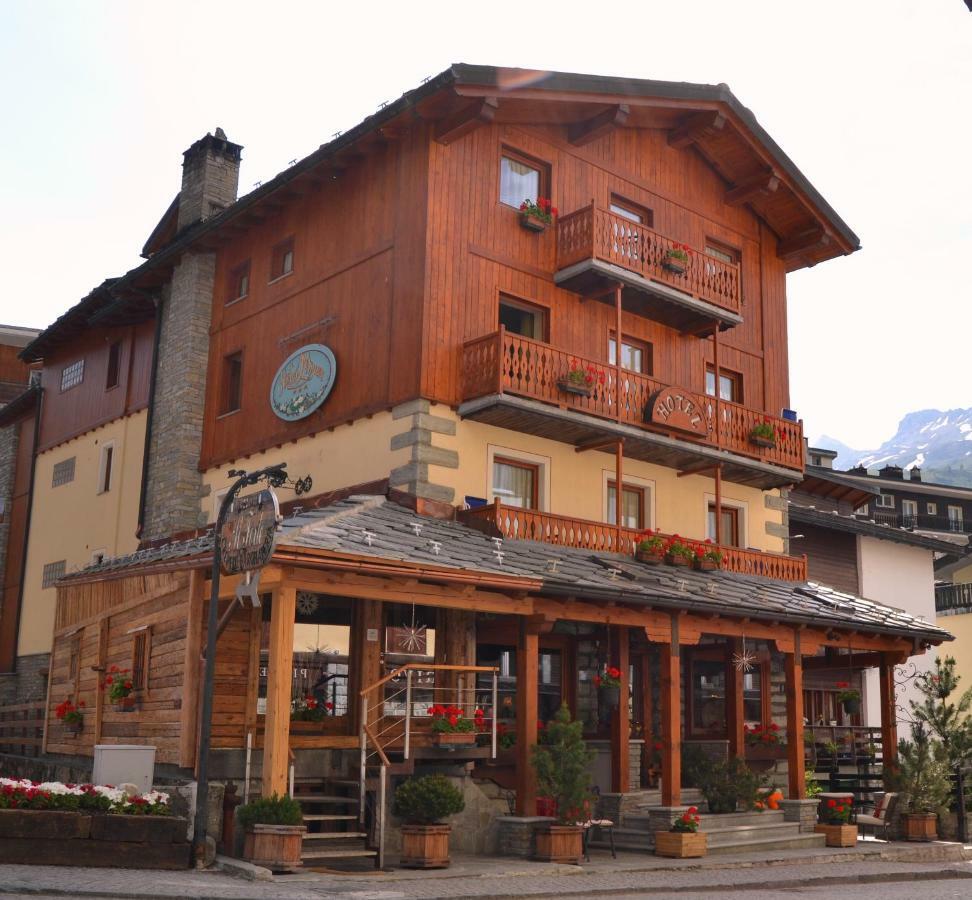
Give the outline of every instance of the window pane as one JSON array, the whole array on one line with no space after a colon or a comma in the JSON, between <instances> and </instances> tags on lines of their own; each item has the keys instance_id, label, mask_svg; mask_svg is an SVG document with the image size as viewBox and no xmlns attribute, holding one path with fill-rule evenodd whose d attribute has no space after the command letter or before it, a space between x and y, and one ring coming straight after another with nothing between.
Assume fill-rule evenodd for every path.
<instances>
[{"instance_id":1,"label":"window pane","mask_svg":"<svg viewBox=\"0 0 972 900\"><path fill-rule=\"evenodd\" d=\"M761 670L757 667L754 671L744 674L743 694L744 700L744 720L746 724L762 724L762 697Z\"/></svg>"},{"instance_id":2,"label":"window pane","mask_svg":"<svg viewBox=\"0 0 972 900\"><path fill-rule=\"evenodd\" d=\"M644 493L641 488L630 488L626 486L622 493L622 526L626 528L637 529L644 527L643 517ZM607 496L607 523L614 525L616 518L616 491L615 486L612 482L608 485Z\"/></svg>"},{"instance_id":3,"label":"window pane","mask_svg":"<svg viewBox=\"0 0 972 900\"><path fill-rule=\"evenodd\" d=\"M611 212L621 216L635 223L642 224L643 218L641 214L625 207L612 202L610 208Z\"/></svg>"},{"instance_id":4,"label":"window pane","mask_svg":"<svg viewBox=\"0 0 972 900\"><path fill-rule=\"evenodd\" d=\"M532 508L534 504L536 471L533 467L524 467L502 462L494 462L493 481L493 498L498 497L503 503L520 508Z\"/></svg>"},{"instance_id":5,"label":"window pane","mask_svg":"<svg viewBox=\"0 0 972 900\"><path fill-rule=\"evenodd\" d=\"M692 718L693 731L700 734L724 735L726 727L725 682L725 664L719 661L697 660L692 665Z\"/></svg>"},{"instance_id":6,"label":"window pane","mask_svg":"<svg viewBox=\"0 0 972 900\"><path fill-rule=\"evenodd\" d=\"M502 203L518 208L524 200L536 201L540 194L540 186L541 180L539 170L519 161L504 156L501 160L501 174L500 199Z\"/></svg>"},{"instance_id":7,"label":"window pane","mask_svg":"<svg viewBox=\"0 0 972 900\"><path fill-rule=\"evenodd\" d=\"M510 332L539 340L544 340L544 317L540 310L535 311L501 300L499 310L499 324L505 327Z\"/></svg>"}]
</instances>

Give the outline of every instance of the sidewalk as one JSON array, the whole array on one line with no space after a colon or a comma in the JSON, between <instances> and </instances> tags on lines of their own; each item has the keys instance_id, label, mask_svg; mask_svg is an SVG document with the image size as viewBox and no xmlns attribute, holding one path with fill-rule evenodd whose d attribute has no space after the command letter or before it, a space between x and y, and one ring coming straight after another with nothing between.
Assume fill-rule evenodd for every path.
<instances>
[{"instance_id":1,"label":"sidewalk","mask_svg":"<svg viewBox=\"0 0 972 900\"><path fill-rule=\"evenodd\" d=\"M559 897L577 898L616 894L660 895L677 892L729 893L833 884L882 883L972 878L972 863L961 860L962 848L958 845L887 845L876 842L871 846L829 851L781 851L771 856L708 857L701 860L666 860L630 852L613 861L608 853L599 853L583 866L546 865L502 858L456 857L448 870L342 873L310 872L253 882L219 871L164 872L133 870L14 866L0 866L0 895L124 898L196 898L218 900L315 900L325 897L344 897L355 900L451 900L455 898Z\"/></svg>"}]
</instances>

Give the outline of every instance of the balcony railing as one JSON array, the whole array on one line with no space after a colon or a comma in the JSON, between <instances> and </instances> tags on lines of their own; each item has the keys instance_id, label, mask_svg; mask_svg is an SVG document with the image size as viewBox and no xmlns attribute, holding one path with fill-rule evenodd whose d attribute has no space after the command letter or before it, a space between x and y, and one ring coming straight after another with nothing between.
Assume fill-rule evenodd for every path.
<instances>
[{"instance_id":1,"label":"balcony railing","mask_svg":"<svg viewBox=\"0 0 972 900\"><path fill-rule=\"evenodd\" d=\"M672 430L649 420L652 400L657 393L670 385L640 373L623 370L619 381L614 368L601 362L580 357L561 349L501 330L466 343L463 349L463 400L467 401L493 393L508 393L541 401L651 431L672 434ZM690 406L704 421L703 433L678 433L679 438L802 472L804 465L802 425L727 401L718 401L719 421L716 429L715 398L678 388L678 396L686 407ZM603 382L596 377L589 396L565 392L557 384L578 364L582 367L593 366L604 375ZM758 447L749 439L754 426L769 422L777 436L773 447Z\"/></svg>"},{"instance_id":2,"label":"balcony railing","mask_svg":"<svg viewBox=\"0 0 972 900\"><path fill-rule=\"evenodd\" d=\"M972 583L936 585L935 592L936 611L941 612L949 610L963 610L972 613Z\"/></svg>"},{"instance_id":3,"label":"balcony railing","mask_svg":"<svg viewBox=\"0 0 972 900\"><path fill-rule=\"evenodd\" d=\"M506 539L523 539L587 550L634 555L641 531L598 522L505 505L496 501L491 505L463 511L459 517L468 524L485 523L492 526ZM714 548L722 553L721 569L739 574L754 575L789 581L807 581L806 557L795 557L767 552L719 545L705 545L707 549ZM686 539L686 543L703 545L701 541L693 541Z\"/></svg>"},{"instance_id":4,"label":"balcony railing","mask_svg":"<svg viewBox=\"0 0 972 900\"><path fill-rule=\"evenodd\" d=\"M900 513L895 510L876 507L869 513L865 511L857 514L874 519L877 523L914 530L924 530L946 532L961 534L972 533L972 520L967 521L946 516L926 514Z\"/></svg>"},{"instance_id":5,"label":"balcony railing","mask_svg":"<svg viewBox=\"0 0 972 900\"><path fill-rule=\"evenodd\" d=\"M659 282L735 314L740 314L741 281L739 265L725 262L694 248L689 252L687 260L673 267L667 252L686 246L645 226L591 204L557 219L557 270L562 270L584 260L595 259L619 266L646 279Z\"/></svg>"}]
</instances>

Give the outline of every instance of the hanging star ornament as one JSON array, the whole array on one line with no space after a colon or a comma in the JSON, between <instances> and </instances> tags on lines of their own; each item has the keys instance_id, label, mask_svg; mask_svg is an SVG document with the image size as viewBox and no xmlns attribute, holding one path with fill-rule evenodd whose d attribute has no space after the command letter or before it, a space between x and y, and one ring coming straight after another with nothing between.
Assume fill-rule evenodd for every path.
<instances>
[{"instance_id":1,"label":"hanging star ornament","mask_svg":"<svg viewBox=\"0 0 972 900\"><path fill-rule=\"evenodd\" d=\"M398 630L397 641L400 651L408 653L425 653L427 644L427 627L423 625L418 626L414 625L408 626L403 626Z\"/></svg>"},{"instance_id":2,"label":"hanging star ornament","mask_svg":"<svg viewBox=\"0 0 972 900\"><path fill-rule=\"evenodd\" d=\"M757 657L755 653L747 649L744 644L742 651L735 653L732 657L732 664L736 670L743 673L747 673L753 670L757 661Z\"/></svg>"}]
</instances>

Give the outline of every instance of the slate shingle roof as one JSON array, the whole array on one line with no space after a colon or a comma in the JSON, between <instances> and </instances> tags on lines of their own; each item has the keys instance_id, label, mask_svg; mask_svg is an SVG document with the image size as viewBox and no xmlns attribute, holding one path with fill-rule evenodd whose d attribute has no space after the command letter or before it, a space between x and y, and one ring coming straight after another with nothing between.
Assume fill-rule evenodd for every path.
<instances>
[{"instance_id":1,"label":"slate shingle roof","mask_svg":"<svg viewBox=\"0 0 972 900\"><path fill-rule=\"evenodd\" d=\"M822 626L850 626L938 642L952 638L945 630L900 610L813 583L797 583L720 571L708 572L642 565L630 557L523 540L501 541L461 523L421 516L382 497L358 496L287 518L280 528L277 549L325 550L339 554L511 577L519 577L542 581L541 594L708 612ZM123 570L135 565L208 555L212 548L212 534L151 549L89 567L82 575Z\"/></svg>"}]
</instances>

